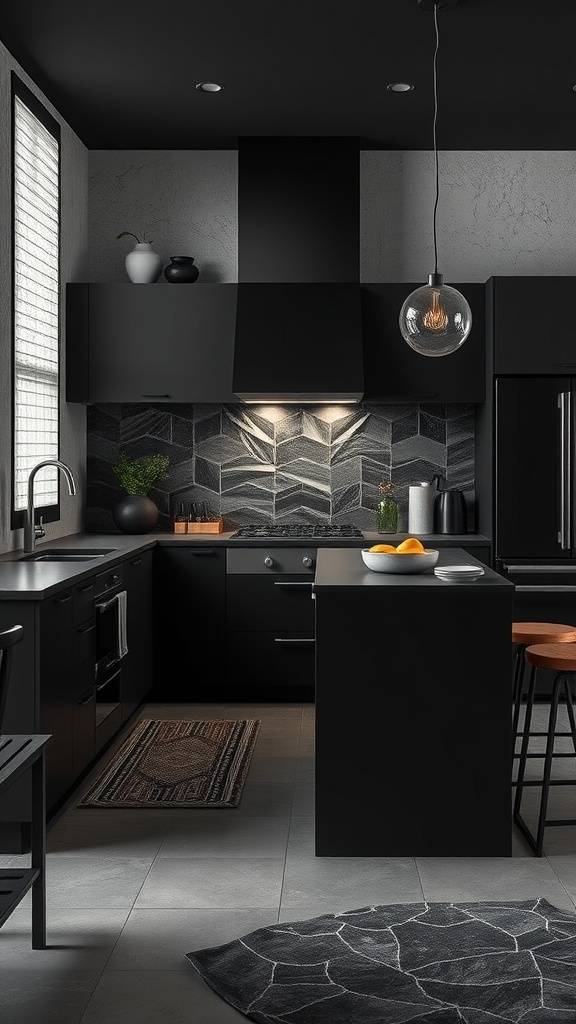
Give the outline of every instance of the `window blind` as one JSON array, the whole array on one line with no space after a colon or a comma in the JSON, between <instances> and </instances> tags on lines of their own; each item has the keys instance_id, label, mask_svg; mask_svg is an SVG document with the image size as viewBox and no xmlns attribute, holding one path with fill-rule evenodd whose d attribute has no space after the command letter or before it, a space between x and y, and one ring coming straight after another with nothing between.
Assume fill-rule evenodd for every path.
<instances>
[{"instance_id":1,"label":"window blind","mask_svg":"<svg viewBox=\"0 0 576 1024\"><path fill-rule=\"evenodd\" d=\"M41 460L58 457L59 449L59 142L16 95L14 134L14 390L14 510L26 509L29 471ZM40 506L56 505L58 501L57 469L48 466L35 479L35 505Z\"/></svg>"}]
</instances>

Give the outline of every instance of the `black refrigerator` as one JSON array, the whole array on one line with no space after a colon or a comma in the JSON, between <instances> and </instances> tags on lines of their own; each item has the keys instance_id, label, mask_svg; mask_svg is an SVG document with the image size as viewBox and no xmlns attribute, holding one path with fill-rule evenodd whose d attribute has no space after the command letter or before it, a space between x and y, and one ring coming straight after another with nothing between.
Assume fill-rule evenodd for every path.
<instances>
[{"instance_id":1,"label":"black refrigerator","mask_svg":"<svg viewBox=\"0 0 576 1024\"><path fill-rule=\"evenodd\" d=\"M515 584L514 620L559 622L576 625L576 573L574 416L576 408L576 377L501 377L496 379L495 412L495 494L494 541L495 569ZM552 673L539 673L538 693L548 694Z\"/></svg>"}]
</instances>

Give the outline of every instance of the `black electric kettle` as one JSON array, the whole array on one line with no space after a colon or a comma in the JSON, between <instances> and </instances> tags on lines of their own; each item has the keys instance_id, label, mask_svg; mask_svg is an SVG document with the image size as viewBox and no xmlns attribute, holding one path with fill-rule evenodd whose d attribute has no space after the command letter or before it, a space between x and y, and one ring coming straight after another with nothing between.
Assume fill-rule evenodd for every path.
<instances>
[{"instance_id":1,"label":"black electric kettle","mask_svg":"<svg viewBox=\"0 0 576 1024\"><path fill-rule=\"evenodd\" d=\"M434 532L441 534L465 534L467 530L467 514L464 493L460 490L440 489L440 481L445 479L439 475L434 475L432 482L438 481L438 494L434 503Z\"/></svg>"}]
</instances>

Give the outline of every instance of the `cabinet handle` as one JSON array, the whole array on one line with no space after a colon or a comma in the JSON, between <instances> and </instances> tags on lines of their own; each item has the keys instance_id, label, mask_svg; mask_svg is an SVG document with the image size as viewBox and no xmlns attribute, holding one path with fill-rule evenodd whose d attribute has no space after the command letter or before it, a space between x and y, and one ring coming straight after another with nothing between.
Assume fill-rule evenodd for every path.
<instances>
[{"instance_id":1,"label":"cabinet handle","mask_svg":"<svg viewBox=\"0 0 576 1024\"><path fill-rule=\"evenodd\" d=\"M93 623L92 625L82 628L78 628L77 632L80 634L84 635L94 630L95 629L95 625Z\"/></svg>"},{"instance_id":2,"label":"cabinet handle","mask_svg":"<svg viewBox=\"0 0 576 1024\"><path fill-rule=\"evenodd\" d=\"M69 602L71 599L71 595L67 595L67 596L60 598L58 598L54 599L54 603L57 604L63 604Z\"/></svg>"},{"instance_id":3,"label":"cabinet handle","mask_svg":"<svg viewBox=\"0 0 576 1024\"><path fill-rule=\"evenodd\" d=\"M286 582L274 581L274 586L283 587L305 587L312 588L313 584L312 582Z\"/></svg>"},{"instance_id":4,"label":"cabinet handle","mask_svg":"<svg viewBox=\"0 0 576 1024\"><path fill-rule=\"evenodd\" d=\"M277 638L277 636L274 640L275 643L286 644L315 644L315 638Z\"/></svg>"},{"instance_id":5,"label":"cabinet handle","mask_svg":"<svg viewBox=\"0 0 576 1024\"><path fill-rule=\"evenodd\" d=\"M576 362L563 362L559 363L553 364L559 367L564 367L569 368L576 367Z\"/></svg>"},{"instance_id":6,"label":"cabinet handle","mask_svg":"<svg viewBox=\"0 0 576 1024\"><path fill-rule=\"evenodd\" d=\"M143 394L142 397L145 398L167 398L171 397L168 393L162 394L158 394L152 393L154 394Z\"/></svg>"},{"instance_id":7,"label":"cabinet handle","mask_svg":"<svg viewBox=\"0 0 576 1024\"><path fill-rule=\"evenodd\" d=\"M117 679L118 675L120 675L122 670L120 669L102 683L97 685L96 686L96 691L100 692L108 686Z\"/></svg>"},{"instance_id":8,"label":"cabinet handle","mask_svg":"<svg viewBox=\"0 0 576 1024\"><path fill-rule=\"evenodd\" d=\"M564 585L516 585L515 588L516 592L535 592L558 593L572 593L576 592L576 586Z\"/></svg>"},{"instance_id":9,"label":"cabinet handle","mask_svg":"<svg viewBox=\"0 0 576 1024\"><path fill-rule=\"evenodd\" d=\"M92 583L83 587L79 587L78 590L80 593L84 593L89 592L89 591L94 589L94 584Z\"/></svg>"},{"instance_id":10,"label":"cabinet handle","mask_svg":"<svg viewBox=\"0 0 576 1024\"><path fill-rule=\"evenodd\" d=\"M90 703L95 701L95 695L92 691L88 696L81 699L77 701L78 706L83 707Z\"/></svg>"},{"instance_id":11,"label":"cabinet handle","mask_svg":"<svg viewBox=\"0 0 576 1024\"><path fill-rule=\"evenodd\" d=\"M130 565L134 566L140 564L141 564L142 560L143 559L140 558L130 561Z\"/></svg>"},{"instance_id":12,"label":"cabinet handle","mask_svg":"<svg viewBox=\"0 0 576 1024\"><path fill-rule=\"evenodd\" d=\"M190 550L189 553L191 557L195 557L212 556L216 554L215 549L200 549L196 550Z\"/></svg>"}]
</instances>

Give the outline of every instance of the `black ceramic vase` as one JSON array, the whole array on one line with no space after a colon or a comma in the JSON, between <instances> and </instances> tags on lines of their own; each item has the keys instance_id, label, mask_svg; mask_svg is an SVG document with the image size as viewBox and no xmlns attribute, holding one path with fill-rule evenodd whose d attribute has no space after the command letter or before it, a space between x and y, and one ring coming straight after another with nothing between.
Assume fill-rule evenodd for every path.
<instances>
[{"instance_id":1,"label":"black ceramic vase","mask_svg":"<svg viewBox=\"0 0 576 1024\"><path fill-rule=\"evenodd\" d=\"M147 533L154 529L159 515L159 510L155 503L148 497L144 495L128 495L119 501L112 513L113 520L118 529L124 533L131 534L140 534Z\"/></svg>"},{"instance_id":2,"label":"black ceramic vase","mask_svg":"<svg viewBox=\"0 0 576 1024\"><path fill-rule=\"evenodd\" d=\"M188 256L170 256L171 263L164 268L164 275L167 281L171 283L192 283L196 281L199 275L199 270L194 264L194 257Z\"/></svg>"}]
</instances>

